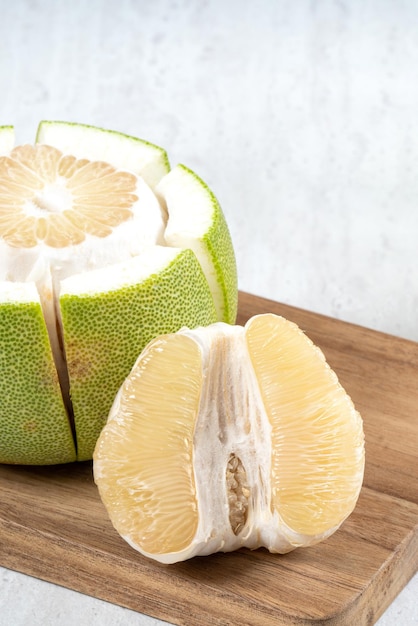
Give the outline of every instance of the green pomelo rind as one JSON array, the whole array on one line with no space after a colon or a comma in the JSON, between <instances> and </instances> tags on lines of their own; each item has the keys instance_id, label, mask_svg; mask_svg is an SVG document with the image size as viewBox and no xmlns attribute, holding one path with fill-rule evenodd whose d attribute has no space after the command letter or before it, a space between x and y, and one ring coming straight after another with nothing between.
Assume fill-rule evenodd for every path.
<instances>
[{"instance_id":1,"label":"green pomelo rind","mask_svg":"<svg viewBox=\"0 0 418 626\"><path fill-rule=\"evenodd\" d=\"M156 191L163 197L167 205L169 215L175 213L178 206L182 210L183 205L190 205L191 210L188 219L182 224L182 231L176 233L174 245L192 248L202 265L206 270L208 282L212 285L212 290L217 310L217 320L232 324L236 321L238 301L238 281L236 259L230 232L222 209L215 195L204 181L193 171L184 165L180 163L162 180ZM193 206L199 206L199 211L195 210L194 214L198 216L206 214L206 220L209 225L204 232L193 232ZM204 227L203 223L194 225L197 230ZM168 245L172 244L167 240Z\"/></svg>"},{"instance_id":2,"label":"green pomelo rind","mask_svg":"<svg viewBox=\"0 0 418 626\"><path fill-rule=\"evenodd\" d=\"M0 463L9 464L44 465L67 463L77 460L71 427L64 405L40 302L9 302L0 302Z\"/></svg>"},{"instance_id":3,"label":"green pomelo rind","mask_svg":"<svg viewBox=\"0 0 418 626\"><path fill-rule=\"evenodd\" d=\"M68 154L72 154L78 158L86 158L92 160L102 160L110 163L120 169L127 169L140 176L147 182L150 187L154 188L161 178L170 171L170 166L167 152L159 146L148 141L113 130L104 129L96 126L74 122L56 121L44 121L39 123L36 135L36 143L43 143L51 145Z\"/></svg>"},{"instance_id":4,"label":"green pomelo rind","mask_svg":"<svg viewBox=\"0 0 418 626\"><path fill-rule=\"evenodd\" d=\"M161 334L175 332L185 325L191 328L212 324L217 318L212 295L198 260L191 250L182 250L159 274L153 274L140 282L109 291L83 295L61 294L60 306L77 442L77 457L79 461L91 459L97 439L105 423L117 392L130 371L140 353L150 340Z\"/></svg>"}]
</instances>

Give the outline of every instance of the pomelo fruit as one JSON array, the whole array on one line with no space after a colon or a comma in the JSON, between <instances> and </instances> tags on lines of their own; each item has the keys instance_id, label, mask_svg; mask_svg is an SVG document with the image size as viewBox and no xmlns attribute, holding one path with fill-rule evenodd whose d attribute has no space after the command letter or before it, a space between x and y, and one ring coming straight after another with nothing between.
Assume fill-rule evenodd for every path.
<instances>
[{"instance_id":1,"label":"pomelo fruit","mask_svg":"<svg viewBox=\"0 0 418 626\"><path fill-rule=\"evenodd\" d=\"M312 545L331 536L354 509L362 484L364 469L364 440L362 419L320 350L294 323L273 314L252 317L244 327L218 323L192 330L186 329L153 339L142 352L118 393L95 448L93 465L95 482L114 527L129 544L144 555L166 564L219 551L264 547L273 552L285 553L295 548Z\"/></svg>"},{"instance_id":2,"label":"pomelo fruit","mask_svg":"<svg viewBox=\"0 0 418 626\"><path fill-rule=\"evenodd\" d=\"M237 278L234 252L227 224L217 200L198 176L180 164L171 170L165 150L148 142L88 125L60 122L40 122L35 145L14 146L13 129L9 126L0 127L0 372L2 391L0 403L0 463L51 464L90 459L115 395L143 347L157 334L174 332L183 326L204 326L219 320L233 324L237 307Z\"/></svg>"}]
</instances>

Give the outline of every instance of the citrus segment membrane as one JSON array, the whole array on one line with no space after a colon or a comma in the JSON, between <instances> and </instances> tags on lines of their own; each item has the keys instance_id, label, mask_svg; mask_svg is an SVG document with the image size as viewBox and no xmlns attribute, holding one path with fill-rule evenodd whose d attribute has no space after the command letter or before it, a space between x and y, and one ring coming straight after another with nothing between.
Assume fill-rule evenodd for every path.
<instances>
[{"instance_id":1,"label":"citrus segment membrane","mask_svg":"<svg viewBox=\"0 0 418 626\"><path fill-rule=\"evenodd\" d=\"M364 441L361 417L322 354L296 325L278 316L267 314L253 317L244 327L218 323L192 330L186 329L153 340L139 357L117 396L94 451L94 478L114 526L126 541L144 555L165 563L170 563L219 551L229 551L244 547L255 549L262 546L273 552L283 553L299 547L315 544L334 533L355 507L362 483L364 468Z\"/></svg>"}]
</instances>

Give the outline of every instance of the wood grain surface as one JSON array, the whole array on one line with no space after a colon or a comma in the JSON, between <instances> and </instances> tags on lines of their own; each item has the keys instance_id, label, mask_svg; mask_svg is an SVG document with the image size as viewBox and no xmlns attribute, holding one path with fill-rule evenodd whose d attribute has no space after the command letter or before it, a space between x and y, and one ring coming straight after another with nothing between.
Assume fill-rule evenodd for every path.
<instances>
[{"instance_id":1,"label":"wood grain surface","mask_svg":"<svg viewBox=\"0 0 418 626\"><path fill-rule=\"evenodd\" d=\"M50 467L0 466L0 565L8 567L179 625L196 626L345 625L354 626L371 625L376 621L418 568L418 344L316 314L241 293L238 322L243 324L251 315L271 311L295 321L322 350L363 416L366 439L366 468L364 485L355 511L332 537L315 547L297 550L287 555L271 555L264 550L219 554L169 566L154 563L135 552L113 530L92 479L92 463Z\"/></svg>"}]
</instances>

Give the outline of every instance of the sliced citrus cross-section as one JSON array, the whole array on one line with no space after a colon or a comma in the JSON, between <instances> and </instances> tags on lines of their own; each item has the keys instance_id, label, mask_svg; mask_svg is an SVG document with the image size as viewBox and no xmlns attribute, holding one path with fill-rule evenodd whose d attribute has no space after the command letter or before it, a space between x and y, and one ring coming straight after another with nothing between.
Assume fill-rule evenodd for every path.
<instances>
[{"instance_id":1,"label":"sliced citrus cross-section","mask_svg":"<svg viewBox=\"0 0 418 626\"><path fill-rule=\"evenodd\" d=\"M119 171L109 164L101 161L90 161L65 155L56 148L45 145L15 147L8 156L0 157L1 203L0 234L4 243L13 248L32 248L41 242L52 249L48 257L55 255L56 264L60 263L68 247L86 242L89 235L99 238L115 237L116 233L125 237L123 241L134 254L139 248L161 238L164 225L161 208L155 197L146 185L131 172ZM130 233L135 227L136 249L127 236L127 230L114 229L129 220ZM94 241L90 239L90 248L94 247Z\"/></svg>"},{"instance_id":2,"label":"sliced citrus cross-section","mask_svg":"<svg viewBox=\"0 0 418 626\"><path fill-rule=\"evenodd\" d=\"M204 328L186 329L153 339L140 355L117 395L107 422L97 442L94 454L94 477L104 504L116 529L127 542L144 555L166 563L170 563L219 551L229 551L244 547L255 549L262 546L273 552L285 553L297 547L312 545L326 538L338 528L354 508L362 485L364 466L364 441L362 419L321 352L296 325L278 316L267 314L251 318L245 327L216 323Z\"/></svg>"},{"instance_id":3,"label":"sliced citrus cross-section","mask_svg":"<svg viewBox=\"0 0 418 626\"><path fill-rule=\"evenodd\" d=\"M23 302L22 298L13 299L17 292L12 285L26 285L32 303L35 290L50 346L48 355L37 333L24 358L33 353L33 363L52 359L67 417L64 438L72 432L78 461L91 458L95 442L108 414L113 398L140 351L151 338L163 332L173 332L184 326L206 325L219 320L230 321L232 311L236 311L237 292L235 258L227 226L219 206L216 214L211 212L212 200L208 197L192 208L191 223L199 212L207 230L215 224L223 240L214 253L208 249L199 255L195 252L194 237L201 237L198 228L189 240L173 244L165 236L171 212L161 195L152 189L168 175L169 167L166 151L150 143L119 133L85 125L60 122L41 122L35 145L13 146L13 127L0 127L0 293L5 295L0 307L8 308L8 322L12 331L19 324ZM24 413L38 412L37 425L44 427L42 414L49 415L53 409L46 404L52 396L32 397L34 406L26 406L30 397L13 386L14 365L11 351L3 360L0 376L10 382L9 395L15 399L10 406L0 405L0 462L29 463L48 463L67 462L71 456L63 445L61 456L50 448L50 440L27 436L20 449L25 452L2 452L8 445L3 436L3 422L11 432L16 423L15 440L19 438L19 421ZM21 384L33 389L37 379L31 362L19 373ZM206 271L208 264L221 265L228 263L215 279ZM231 284L225 301L222 284L228 279ZM185 214L182 227L188 222ZM181 184L176 193L181 195Z\"/></svg>"}]
</instances>

